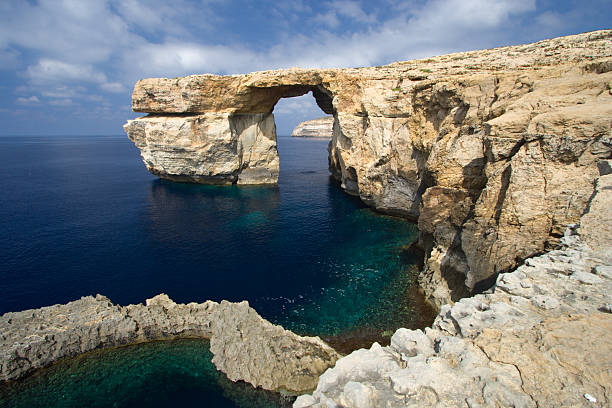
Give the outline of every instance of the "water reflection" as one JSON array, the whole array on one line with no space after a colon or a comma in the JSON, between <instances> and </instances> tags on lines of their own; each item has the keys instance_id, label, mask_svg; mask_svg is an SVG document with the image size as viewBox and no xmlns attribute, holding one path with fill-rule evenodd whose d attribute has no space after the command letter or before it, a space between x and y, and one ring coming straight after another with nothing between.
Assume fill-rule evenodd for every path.
<instances>
[{"instance_id":1,"label":"water reflection","mask_svg":"<svg viewBox=\"0 0 612 408\"><path fill-rule=\"evenodd\" d=\"M182 245L185 238L197 240L202 245L217 245L240 239L235 233L248 234L250 228L256 227L258 234L263 232L259 228L274 221L280 200L279 187L263 187L213 186L190 184L179 184L156 178L150 185L147 210L149 232L154 239L166 245ZM215 235L206 235L213 230Z\"/></svg>"}]
</instances>

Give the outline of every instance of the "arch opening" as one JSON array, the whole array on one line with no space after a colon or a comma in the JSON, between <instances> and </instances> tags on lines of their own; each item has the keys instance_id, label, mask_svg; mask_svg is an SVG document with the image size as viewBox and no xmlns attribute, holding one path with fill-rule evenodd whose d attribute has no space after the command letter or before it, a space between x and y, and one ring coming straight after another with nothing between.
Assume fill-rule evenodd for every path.
<instances>
[{"instance_id":1,"label":"arch opening","mask_svg":"<svg viewBox=\"0 0 612 408\"><path fill-rule=\"evenodd\" d=\"M171 79L159 78L140 80L135 87L132 100L133 111L148 112L148 116L129 121L124 127L129 137L141 151L141 155L148 170L159 177L175 181L208 184L237 184L241 185L278 184L279 160L273 111L279 100L311 94L320 110L325 114L337 116L333 103L333 93L324 87L316 77L289 79L280 83L272 77L259 78L255 82L241 76L228 76L196 75L188 77Z\"/></svg>"}]
</instances>

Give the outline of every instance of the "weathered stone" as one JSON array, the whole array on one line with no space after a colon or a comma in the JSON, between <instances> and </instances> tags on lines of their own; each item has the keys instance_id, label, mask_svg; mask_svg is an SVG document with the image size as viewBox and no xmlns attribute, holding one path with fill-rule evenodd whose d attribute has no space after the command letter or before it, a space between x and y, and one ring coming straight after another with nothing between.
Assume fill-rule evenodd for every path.
<instances>
[{"instance_id":1,"label":"weathered stone","mask_svg":"<svg viewBox=\"0 0 612 408\"><path fill-rule=\"evenodd\" d=\"M315 119L314 119L299 123L292 132L291 137L308 137L327 138L331 138L332 136L334 119L333 116L327 116Z\"/></svg>"},{"instance_id":2,"label":"weathered stone","mask_svg":"<svg viewBox=\"0 0 612 408\"><path fill-rule=\"evenodd\" d=\"M612 240L612 225L608 220L612 219L612 205L608 204L612 202L612 174L608 174L600 177L595 183L595 194L591 201L587 211L582 217L580 221L580 226L578 230L581 235L585 235L584 242L595 251L598 255L612 264L612 248L605 244ZM606 268L600 267L600 271Z\"/></svg>"},{"instance_id":3,"label":"weathered stone","mask_svg":"<svg viewBox=\"0 0 612 408\"><path fill-rule=\"evenodd\" d=\"M396 331L391 338L391 348L402 355L403 358L416 356L418 354L428 356L434 353L433 345L429 337L427 337L421 330L410 330L402 328Z\"/></svg>"},{"instance_id":4,"label":"weathered stone","mask_svg":"<svg viewBox=\"0 0 612 408\"><path fill-rule=\"evenodd\" d=\"M99 348L131 344L140 342L181 337L210 339L214 365L232 380L243 380L264 389L299 393L314 389L319 375L327 368L332 366L340 356L317 337L300 337L261 318L246 302L232 303L224 301L220 304L210 301L202 303L176 304L166 295L162 294L146 301L146 305L139 304L122 307L111 303L109 299L101 295L84 297L70 303L5 314L0 317L0 381L14 380L62 358L70 357Z\"/></svg>"},{"instance_id":5,"label":"weathered stone","mask_svg":"<svg viewBox=\"0 0 612 408\"><path fill-rule=\"evenodd\" d=\"M145 79L135 84L132 109L164 116L187 115L180 120L191 121L201 115L226 115L230 119L210 134L231 134L231 118L245 114L253 124L272 111L279 98L312 93L321 109L335 118L329 152L330 172L340 181L342 188L378 210L418 220L422 228L420 241L426 254L425 266L420 282L433 303L439 306L491 286L497 274L511 270L529 257L557 246L567 224L575 222L586 207L594 179L607 170L612 153L612 95L609 88L612 80L612 30L605 30L517 46L439 56L425 60L399 62L387 66L352 69L290 69L229 76L197 75L173 79ZM200 133L194 131L175 145L161 133L150 132L142 155L152 172L171 179L205 182L274 182L278 168L273 139L269 132L261 131L264 144L246 159L236 147L234 158L224 155L218 160L192 145ZM141 140L139 127L127 125L126 129L133 140ZM230 151L222 141L219 152ZM248 170L254 175L240 178Z\"/></svg>"},{"instance_id":6,"label":"weathered stone","mask_svg":"<svg viewBox=\"0 0 612 408\"><path fill-rule=\"evenodd\" d=\"M340 356L317 337L301 337L277 325L272 324L261 317L245 302L236 304L224 301L214 309L211 318L212 325L211 350L214 356L212 361L219 370L227 374L229 379L233 381L243 380L253 385L264 389L297 392L304 390L311 390L315 388L320 374L333 365Z\"/></svg>"},{"instance_id":7,"label":"weathered stone","mask_svg":"<svg viewBox=\"0 0 612 408\"><path fill-rule=\"evenodd\" d=\"M215 184L274 184L278 181L279 166L274 119L272 114L254 114L232 115L225 113L209 113L200 115L182 116L164 116L152 115L129 121L124 127L129 137L140 150L144 163L150 172L161 177L175 181Z\"/></svg>"},{"instance_id":8,"label":"weathered stone","mask_svg":"<svg viewBox=\"0 0 612 408\"><path fill-rule=\"evenodd\" d=\"M612 176L601 176L588 206L589 212L582 216L579 227L571 226L562 240L560 248L540 256L532 258L512 272L499 275L496 284L489 292L443 306L431 329L425 331L400 329L393 335L390 347L373 346L370 350L358 350L338 360L335 366L323 374L308 406L319 408L345 404L353 398L354 381L367 390L368 401L372 406L397 407L439 406L444 407L481 407L592 406L590 401L594 398L599 406L611 406L612 380L610 368L612 364L612 317L608 309L612 301L612 277L606 273L611 265L605 256L612 250L612 233L604 237L600 232L612 227L612 217L607 215L612 205ZM575 279L573 275L594 277L598 280ZM587 242L597 243L594 249Z\"/></svg>"}]
</instances>

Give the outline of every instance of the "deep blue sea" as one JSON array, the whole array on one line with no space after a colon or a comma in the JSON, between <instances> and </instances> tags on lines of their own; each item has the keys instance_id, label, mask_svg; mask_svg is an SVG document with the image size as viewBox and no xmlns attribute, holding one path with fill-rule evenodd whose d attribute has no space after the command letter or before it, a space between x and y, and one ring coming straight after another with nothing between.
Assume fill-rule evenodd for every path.
<instances>
[{"instance_id":1,"label":"deep blue sea","mask_svg":"<svg viewBox=\"0 0 612 408\"><path fill-rule=\"evenodd\" d=\"M122 305L141 302L161 292L178 302L214 300L248 301L264 318L301 334L319 335L343 352L387 339L397 327L422 327L430 323L434 312L424 305L414 283L418 256L410 248L417 235L416 226L404 220L377 214L340 189L327 170L327 140L278 137L281 170L278 187L203 186L162 181L147 172L134 145L124 136L49 137L0 137L0 313L66 302L99 292ZM179 340L99 351L54 365L22 381L0 387L0 406L116 407L149 406L276 406L287 403L274 394L254 390L248 385L231 383L211 365L207 341Z\"/></svg>"}]
</instances>

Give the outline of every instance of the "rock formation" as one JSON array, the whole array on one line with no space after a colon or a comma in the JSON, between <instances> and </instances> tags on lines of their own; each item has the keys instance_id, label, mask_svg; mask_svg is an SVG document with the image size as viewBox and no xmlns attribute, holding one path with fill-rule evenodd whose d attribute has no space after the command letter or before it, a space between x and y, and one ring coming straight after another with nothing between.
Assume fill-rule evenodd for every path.
<instances>
[{"instance_id":1,"label":"rock formation","mask_svg":"<svg viewBox=\"0 0 612 408\"><path fill-rule=\"evenodd\" d=\"M390 347L382 347L376 343L368 350L362 349L342 358L320 377L317 389L312 395L300 396L294 404L295 408L340 406L351 407L419 407L428 406L451 407L607 407L612 405L612 260L612 173L599 178L587 213L582 216L579 227L571 226L561 240L561 247L544 255L530 258L513 272L500 275L491 291L444 306L432 326L424 331L400 329L392 336Z\"/></svg>"},{"instance_id":2,"label":"rock formation","mask_svg":"<svg viewBox=\"0 0 612 408\"><path fill-rule=\"evenodd\" d=\"M233 381L242 380L265 389L293 393L301 393L314 389L319 375L334 364L339 355L317 337L301 337L263 319L247 303L213 302L177 304L163 294L147 300L145 305L139 304L122 307L111 303L109 299L101 295L84 297L70 303L5 314L0 317L0 381L14 380L26 375L34 369L46 366L59 359L73 356L99 348L132 344L140 342L181 337L210 339L213 363Z\"/></svg>"},{"instance_id":3,"label":"rock formation","mask_svg":"<svg viewBox=\"0 0 612 408\"><path fill-rule=\"evenodd\" d=\"M223 113L207 113L193 116L154 115L130 121L124 127L130 138L140 150L148 170L155 175L175 181L214 184L274 184L278 181L279 164L276 143L275 124L272 114L234 115Z\"/></svg>"},{"instance_id":4,"label":"rock formation","mask_svg":"<svg viewBox=\"0 0 612 408\"><path fill-rule=\"evenodd\" d=\"M292 137L307 137L330 138L332 137L334 119L331 115L318 118L299 123L292 132Z\"/></svg>"},{"instance_id":5,"label":"rock formation","mask_svg":"<svg viewBox=\"0 0 612 408\"><path fill-rule=\"evenodd\" d=\"M510 271L527 258L556 246L567 224L576 221L585 208L597 173L597 162L612 156L612 93L612 31L606 30L538 42L533 44L446 55L417 61L398 62L387 66L353 69L293 69L228 76L198 75L172 79L144 79L135 85L132 102L134 111L151 113L124 126L129 136L141 150L147 168L155 174L172 180L239 184L275 182L279 171L272 111L278 99L312 93L321 109L335 118L329 153L330 170L348 193L356 195L376 209L418 220L421 235L419 242L426 254L425 266L419 281L433 302L440 306L490 286L499 273Z\"/></svg>"}]
</instances>

